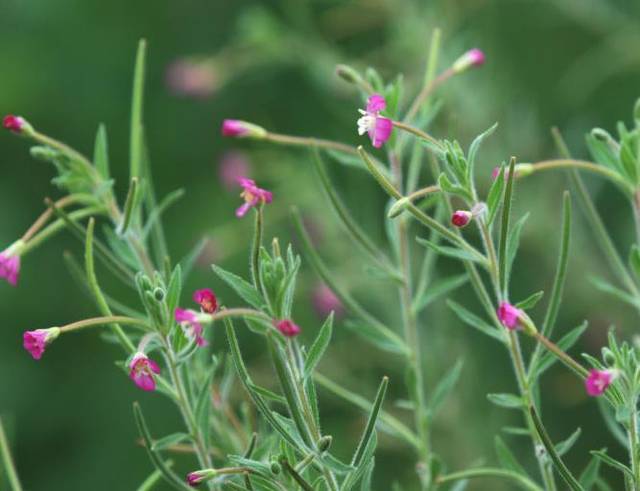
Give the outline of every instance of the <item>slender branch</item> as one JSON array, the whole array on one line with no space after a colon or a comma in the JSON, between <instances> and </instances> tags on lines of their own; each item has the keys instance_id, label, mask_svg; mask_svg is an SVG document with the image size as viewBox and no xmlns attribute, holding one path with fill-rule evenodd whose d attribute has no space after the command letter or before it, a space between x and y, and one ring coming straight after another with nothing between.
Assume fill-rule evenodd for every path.
<instances>
[{"instance_id":1,"label":"slender branch","mask_svg":"<svg viewBox=\"0 0 640 491\"><path fill-rule=\"evenodd\" d=\"M633 192L633 187L618 173L610 169L589 161L578 160L566 158L567 159L556 159L537 162L532 165L533 172L548 170L565 168L574 169L583 169L606 177L619 185L628 192Z\"/></svg>"},{"instance_id":2,"label":"slender branch","mask_svg":"<svg viewBox=\"0 0 640 491\"><path fill-rule=\"evenodd\" d=\"M10 450L8 440L1 419L0 420L0 452L5 471L6 470L9 483L12 491L22 491L22 487L20 482Z\"/></svg>"},{"instance_id":3,"label":"slender branch","mask_svg":"<svg viewBox=\"0 0 640 491\"><path fill-rule=\"evenodd\" d=\"M437 477L437 483L439 484L468 479L488 477L500 477L512 480L520 485L524 489L530 491L543 491L543 489L534 482L526 477L518 473L499 468L482 468L478 469L469 469Z\"/></svg>"},{"instance_id":4,"label":"slender branch","mask_svg":"<svg viewBox=\"0 0 640 491\"><path fill-rule=\"evenodd\" d=\"M103 325L118 324L129 325L143 328L145 330L150 330L151 328L147 322L148 321L125 316L107 316L103 317L92 318L71 323L64 326L60 327L60 332L65 333L85 328Z\"/></svg>"}]
</instances>

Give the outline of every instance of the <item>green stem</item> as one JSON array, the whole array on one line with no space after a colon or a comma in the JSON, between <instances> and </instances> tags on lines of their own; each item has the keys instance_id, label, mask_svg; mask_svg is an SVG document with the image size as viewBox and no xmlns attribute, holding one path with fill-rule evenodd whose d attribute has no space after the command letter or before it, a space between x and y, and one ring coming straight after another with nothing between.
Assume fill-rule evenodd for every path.
<instances>
[{"instance_id":1,"label":"green stem","mask_svg":"<svg viewBox=\"0 0 640 491\"><path fill-rule=\"evenodd\" d=\"M633 188L620 174L607 168L592 162L566 158L564 159L559 159L536 162L537 163L532 164L533 172L547 170L564 168L575 169L583 169L606 177L622 187L624 189L630 192L633 192Z\"/></svg>"},{"instance_id":2,"label":"green stem","mask_svg":"<svg viewBox=\"0 0 640 491\"><path fill-rule=\"evenodd\" d=\"M280 134L268 132L264 138L264 140L278 144L309 147L317 147L349 154L357 155L357 151L356 147L345 144L324 139L320 139L311 137L304 137Z\"/></svg>"},{"instance_id":3,"label":"green stem","mask_svg":"<svg viewBox=\"0 0 640 491\"><path fill-rule=\"evenodd\" d=\"M542 488L525 476L508 470L497 468L483 468L479 469L470 469L453 473L438 477L437 480L438 484L476 478L491 477L500 477L512 480L521 486L521 488L530 491L542 491Z\"/></svg>"},{"instance_id":4,"label":"green stem","mask_svg":"<svg viewBox=\"0 0 640 491\"><path fill-rule=\"evenodd\" d=\"M431 143L439 149L444 150L442 143L432 136L425 132L417 128L405 123L398 121L393 120L393 125L399 129L405 131Z\"/></svg>"},{"instance_id":5,"label":"green stem","mask_svg":"<svg viewBox=\"0 0 640 491\"><path fill-rule=\"evenodd\" d=\"M0 420L0 452L3 464L7 474L8 481L12 491L22 491L22 488L11 454L7 437L1 419Z\"/></svg>"},{"instance_id":6,"label":"green stem","mask_svg":"<svg viewBox=\"0 0 640 491\"><path fill-rule=\"evenodd\" d=\"M558 359L579 376L584 379L589 375L588 370L581 365L554 343L539 332L534 336L545 348L555 355Z\"/></svg>"},{"instance_id":7,"label":"green stem","mask_svg":"<svg viewBox=\"0 0 640 491\"><path fill-rule=\"evenodd\" d=\"M87 319L68 324L64 326L60 327L60 333L66 333L90 327L102 325L120 324L141 327L146 331L151 329L147 321L125 316L107 316L101 317Z\"/></svg>"},{"instance_id":8,"label":"green stem","mask_svg":"<svg viewBox=\"0 0 640 491\"><path fill-rule=\"evenodd\" d=\"M634 491L637 491L640 485L640 459L639 450L640 452L638 437L638 428L637 421L638 415L635 398L631 397L630 399L632 402L629 409L630 413L628 433L630 458L633 477L633 481Z\"/></svg>"}]
</instances>

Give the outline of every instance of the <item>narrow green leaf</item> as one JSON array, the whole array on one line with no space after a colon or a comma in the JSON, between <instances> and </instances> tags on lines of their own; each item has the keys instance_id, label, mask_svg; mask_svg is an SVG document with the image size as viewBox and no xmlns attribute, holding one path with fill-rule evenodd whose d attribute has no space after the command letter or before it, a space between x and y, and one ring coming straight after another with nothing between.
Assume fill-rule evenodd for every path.
<instances>
[{"instance_id":1,"label":"narrow green leaf","mask_svg":"<svg viewBox=\"0 0 640 491\"><path fill-rule=\"evenodd\" d=\"M322 357L331 340L333 325L333 312L326 320L322 326L313 344L310 349L305 361L304 376L306 378L310 376Z\"/></svg>"},{"instance_id":2,"label":"narrow green leaf","mask_svg":"<svg viewBox=\"0 0 640 491\"><path fill-rule=\"evenodd\" d=\"M485 139L492 135L498 127L498 123L494 123L493 125L475 138L471 144L468 151L467 156L467 161L468 165L467 170L467 178L468 182L473 182L473 173L476 161L476 157L479 150L481 146Z\"/></svg>"},{"instance_id":3,"label":"narrow green leaf","mask_svg":"<svg viewBox=\"0 0 640 491\"><path fill-rule=\"evenodd\" d=\"M153 489L158 482L163 479L162 471L156 470L145 479L145 480L137 489L137 491L149 491ZM171 468L173 465L173 460L168 460L164 462L164 463L167 468Z\"/></svg>"},{"instance_id":4,"label":"narrow green leaf","mask_svg":"<svg viewBox=\"0 0 640 491\"><path fill-rule=\"evenodd\" d=\"M573 446L577 441L581 433L581 429L578 427L569 437L561 442L557 443L555 447L558 455L562 456L568 452Z\"/></svg>"},{"instance_id":5,"label":"narrow green leaf","mask_svg":"<svg viewBox=\"0 0 640 491\"><path fill-rule=\"evenodd\" d=\"M498 174L494 180L489 190L487 197L488 218L487 223L491 226L500 207L500 203L503 196L503 192L505 183L505 170L504 166L501 166Z\"/></svg>"},{"instance_id":6,"label":"narrow green leaf","mask_svg":"<svg viewBox=\"0 0 640 491\"><path fill-rule=\"evenodd\" d=\"M427 407L431 415L435 414L441 405L452 390L458 380L461 373L463 364L462 360L458 360L455 364L439 382L434 388Z\"/></svg>"},{"instance_id":7,"label":"narrow green leaf","mask_svg":"<svg viewBox=\"0 0 640 491\"><path fill-rule=\"evenodd\" d=\"M375 427L384 399L389 379L385 376L382 380L375 398L365 429L351 461L351 465L355 467L359 466L365 453L366 448L375 431Z\"/></svg>"},{"instance_id":8,"label":"narrow green leaf","mask_svg":"<svg viewBox=\"0 0 640 491\"><path fill-rule=\"evenodd\" d=\"M264 305L262 297L256 288L244 279L214 264L211 265L214 272L226 283L244 300L257 309L261 309Z\"/></svg>"},{"instance_id":9,"label":"narrow green leaf","mask_svg":"<svg viewBox=\"0 0 640 491\"><path fill-rule=\"evenodd\" d=\"M108 145L106 127L102 124L100 124L95 139L93 163L100 176L105 180L109 180L110 178L109 160L108 153Z\"/></svg>"},{"instance_id":10,"label":"narrow green leaf","mask_svg":"<svg viewBox=\"0 0 640 491\"><path fill-rule=\"evenodd\" d=\"M518 396L513 394L503 393L491 393L487 395L487 399L494 404L503 407L513 409L521 409L523 406L523 402L522 398Z\"/></svg>"},{"instance_id":11,"label":"narrow green leaf","mask_svg":"<svg viewBox=\"0 0 640 491\"><path fill-rule=\"evenodd\" d=\"M604 463L608 465L613 468L618 470L627 476L631 479L634 479L633 474L630 468L624 464L618 461L607 455L605 451L590 451L591 454L599 459Z\"/></svg>"},{"instance_id":12,"label":"narrow green leaf","mask_svg":"<svg viewBox=\"0 0 640 491\"><path fill-rule=\"evenodd\" d=\"M609 294L630 305L637 308L640 308L640 303L635 297L624 291L612 285L603 279L592 276L590 276L589 280L596 288L602 292Z\"/></svg>"},{"instance_id":13,"label":"narrow green leaf","mask_svg":"<svg viewBox=\"0 0 640 491\"><path fill-rule=\"evenodd\" d=\"M135 210L137 204L139 204L139 194L140 190L138 186L138 178L131 178L130 185L127 195L124 208L124 212L122 220L118 227L117 231L119 235L124 236L126 233L131 223Z\"/></svg>"},{"instance_id":14,"label":"narrow green leaf","mask_svg":"<svg viewBox=\"0 0 640 491\"><path fill-rule=\"evenodd\" d=\"M464 261L468 261L481 262L481 258L466 251L455 247L439 245L428 240L423 238L416 238L417 242L422 245L432 250L438 254L460 260Z\"/></svg>"},{"instance_id":15,"label":"narrow green leaf","mask_svg":"<svg viewBox=\"0 0 640 491\"><path fill-rule=\"evenodd\" d=\"M146 40L143 39L139 41L134 70L131 115L130 140L130 178L142 178L143 140L143 125L142 121L143 109L144 87L146 55Z\"/></svg>"},{"instance_id":16,"label":"narrow green leaf","mask_svg":"<svg viewBox=\"0 0 640 491\"><path fill-rule=\"evenodd\" d=\"M502 439L498 436L496 436L494 442L497 456L500 463L503 467L516 473L523 475L527 475L527 473L523 467L518 461L511 451Z\"/></svg>"},{"instance_id":17,"label":"narrow green leaf","mask_svg":"<svg viewBox=\"0 0 640 491\"><path fill-rule=\"evenodd\" d=\"M504 195L502 210L502 221L500 233L499 250L499 277L500 289L507 298L507 275L508 271L507 260L507 241L509 233L509 226L513 189L515 162L515 157L512 157L509 164L509 168L507 176L506 189Z\"/></svg>"},{"instance_id":18,"label":"narrow green leaf","mask_svg":"<svg viewBox=\"0 0 640 491\"><path fill-rule=\"evenodd\" d=\"M530 214L526 212L515 224L508 234L506 250L507 258L506 267L507 283L511 274L513 264L519 247L522 230Z\"/></svg>"},{"instance_id":19,"label":"narrow green leaf","mask_svg":"<svg viewBox=\"0 0 640 491\"><path fill-rule=\"evenodd\" d=\"M461 286L467 283L469 279L467 273L455 276L449 276L429 285L429 287L424 289L422 295L415 297L412 305L412 309L414 313L420 312L438 298L446 296Z\"/></svg>"},{"instance_id":20,"label":"narrow green leaf","mask_svg":"<svg viewBox=\"0 0 640 491\"><path fill-rule=\"evenodd\" d=\"M166 436L155 441L152 445L151 450L154 451L159 451L164 450L168 448L184 441L190 438L189 434L178 432Z\"/></svg>"},{"instance_id":21,"label":"narrow green leaf","mask_svg":"<svg viewBox=\"0 0 640 491\"><path fill-rule=\"evenodd\" d=\"M173 271L168 285L166 297L166 302L170 315L173 315L175 308L179 305L182 288L182 272L181 267L178 263Z\"/></svg>"},{"instance_id":22,"label":"narrow green leaf","mask_svg":"<svg viewBox=\"0 0 640 491\"><path fill-rule=\"evenodd\" d=\"M553 463L555 468L572 491L585 491L577 480L571 473L558 454L541 421L535 409L531 406L529 409L532 420L546 450Z\"/></svg>"},{"instance_id":23,"label":"narrow green leaf","mask_svg":"<svg viewBox=\"0 0 640 491\"><path fill-rule=\"evenodd\" d=\"M497 329L463 307L452 300L447 300L447 304L451 309L462 321L470 326L499 341L505 344L506 340L503 331Z\"/></svg>"},{"instance_id":24,"label":"narrow green leaf","mask_svg":"<svg viewBox=\"0 0 640 491\"><path fill-rule=\"evenodd\" d=\"M526 310L533 308L544 295L544 291L539 291L534 293L528 297L524 300L519 302L515 305L517 308Z\"/></svg>"},{"instance_id":25,"label":"narrow green leaf","mask_svg":"<svg viewBox=\"0 0 640 491\"><path fill-rule=\"evenodd\" d=\"M579 481L586 491L593 489L597 482L599 473L601 460L597 456L593 456L579 477Z\"/></svg>"}]
</instances>

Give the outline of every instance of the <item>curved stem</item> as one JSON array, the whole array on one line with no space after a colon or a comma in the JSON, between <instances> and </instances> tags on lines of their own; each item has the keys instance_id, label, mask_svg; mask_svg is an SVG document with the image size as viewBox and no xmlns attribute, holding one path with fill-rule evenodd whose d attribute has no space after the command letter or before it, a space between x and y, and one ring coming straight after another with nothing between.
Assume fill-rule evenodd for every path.
<instances>
[{"instance_id":1,"label":"curved stem","mask_svg":"<svg viewBox=\"0 0 640 491\"><path fill-rule=\"evenodd\" d=\"M8 440L5 433L1 419L0 422L0 456L7 474L7 479L12 491L22 491L22 487L10 451Z\"/></svg>"},{"instance_id":2,"label":"curved stem","mask_svg":"<svg viewBox=\"0 0 640 491\"><path fill-rule=\"evenodd\" d=\"M589 161L586 161L566 158L568 159L558 159L542 161L531 164L534 172L546 170L566 168L581 169L605 176L621 186L628 191L633 192L633 187L627 182L617 173L607 168Z\"/></svg>"},{"instance_id":3,"label":"curved stem","mask_svg":"<svg viewBox=\"0 0 640 491\"><path fill-rule=\"evenodd\" d=\"M542 491L542 488L526 477L514 472L498 468L483 468L479 469L471 469L457 472L438 477L436 482L439 484L467 479L489 477L500 477L510 479L519 484L524 489L530 491Z\"/></svg>"},{"instance_id":4,"label":"curved stem","mask_svg":"<svg viewBox=\"0 0 640 491\"><path fill-rule=\"evenodd\" d=\"M53 214L53 210L49 207L43 212L29 228L21 238L22 241L27 242L42 228ZM70 195L65 197L64 197L55 202L55 206L58 208L63 208L80 200L77 195Z\"/></svg>"},{"instance_id":5,"label":"curved stem","mask_svg":"<svg viewBox=\"0 0 640 491\"><path fill-rule=\"evenodd\" d=\"M582 378L586 378L588 375L588 370L581 365L554 343L539 332L534 336L544 347L552 353L562 362Z\"/></svg>"},{"instance_id":6,"label":"curved stem","mask_svg":"<svg viewBox=\"0 0 640 491\"><path fill-rule=\"evenodd\" d=\"M311 147L317 147L341 152L354 155L357 155L357 151L356 147L341 143L329 140L310 137L304 137L280 134L267 132L266 136L262 139L275 143L287 145Z\"/></svg>"},{"instance_id":7,"label":"curved stem","mask_svg":"<svg viewBox=\"0 0 640 491\"><path fill-rule=\"evenodd\" d=\"M151 329L147 322L143 320L125 316L106 316L87 319L68 324L64 326L60 327L60 332L65 333L85 328L103 325L118 324L128 325L145 328L143 330L149 330Z\"/></svg>"},{"instance_id":8,"label":"curved stem","mask_svg":"<svg viewBox=\"0 0 640 491\"><path fill-rule=\"evenodd\" d=\"M434 137L423 131L418 128L412 126L399 121L392 121L394 126L402 130L412 134L416 136L429 142L438 148L443 150L443 144Z\"/></svg>"},{"instance_id":9,"label":"curved stem","mask_svg":"<svg viewBox=\"0 0 640 491\"><path fill-rule=\"evenodd\" d=\"M455 73L454 69L449 68L428 83L424 85L422 89L413 102L404 118L405 122L409 123L413 120L424 103L433 92L445 82L451 78Z\"/></svg>"}]
</instances>

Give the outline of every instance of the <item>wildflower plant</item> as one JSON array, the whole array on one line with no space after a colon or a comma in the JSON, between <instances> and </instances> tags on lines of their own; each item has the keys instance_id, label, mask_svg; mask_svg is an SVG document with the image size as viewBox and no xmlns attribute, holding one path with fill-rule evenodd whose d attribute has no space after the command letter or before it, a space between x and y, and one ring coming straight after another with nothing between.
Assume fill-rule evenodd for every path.
<instances>
[{"instance_id":1,"label":"wildflower plant","mask_svg":"<svg viewBox=\"0 0 640 491\"><path fill-rule=\"evenodd\" d=\"M392 292L384 317L370 311L341 281L316 248L297 208L291 212L305 257L322 281L313 294L318 311L336 310L347 328L385 354L399 358L405 369L404 388L411 421L395 416L384 404L389 378L383 377L372 400L318 372L318 365L332 339L334 314L330 312L319 328L297 324L293 307L302 258L277 238L265 239L265 217L278 197L247 176L232 175L242 189L235 216L254 223L247 278L214 265L211 283L189 293L182 290L199 250L174 263L169 253L161 215L181 194L176 191L159 200L154 190L142 120L146 43L140 42L134 71L128 193L118 197L110 171L106 128L99 128L92 159L48 136L21 116L5 116L3 127L33 143L32 156L53 164L58 175L52 181L64 196L46 200L47 209L24 234L0 254L0 276L15 287L28 254L57 232L67 229L85 245L83 265L67 254L67 264L94 301L98 316L23 333L24 349L36 360L55 355L55 345L77 331L108 329L107 339L123 348L117 364L139 389L161 395L175 405L183 420L182 429L150 428L139 403L134 404L134 418L155 471L140 489L149 489L159 478L180 491L199 486L213 490L338 491L381 489L374 478L377 431L384 431L413 451L411 481L395 483L393 490L463 490L475 478L496 477L527 491L611 489L600 472L602 463L620 472L627 490L640 491L640 446L637 405L640 394L640 354L636 345L618 341L612 329L600 359L585 354L579 362L567 353L587 329L586 322L558 336L556 327L570 255L572 209L570 192L564 193L557 267L542 320L528 313L545 295L535 291L525 298L513 298L510 281L527 215L511 220L517 184L536 172L568 168L574 189L621 287L596 280L597 287L640 310L640 240L631 246L628 265L621 259L577 171L588 171L614 182L629 201L640 230L640 106L635 105L633 130L619 124L618 139L597 128L588 135L587 144L596 162L571 159L558 131L554 132L561 158L522 164L512 157L494 170L489 190L477 183L480 146L498 128L495 124L474 139L466 151L458 141L437 138L427 131L437 109L432 97L451 79L486 63L483 51L470 49L439 73L439 31L435 31L423 83L407 104L402 76L387 84L373 68L364 74L343 64L335 72L358 92L363 105L354 104L354 131L364 138L360 147L314 137L279 134L253 123L232 119L223 121L222 136L307 148L326 202L376 278ZM428 386L425 374L424 331L430 329L428 308L436 299L449 296L469 282L483 310L480 314L450 298L445 302L459 319L502 345L512 368L516 392L487 394L488 401L503 409L520 412L522 425L507 431L527 437L538 468L534 471L522 465L501 437L494 439L499 465L450 470L433 445L433 428L440 409L464 370L460 361L436 374ZM541 415L543 374L559 360L601 407L607 426L628 452L627 462L618 461L601 449L592 451L588 465L577 474L562 459L580 437L580 428L560 442L546 430ZM368 235L342 199L325 165L329 161L358 167L389 197L384 216L379 217L387 233L386 246ZM317 386L366 411L366 422L348 460L332 453L333 436L323 430ZM268 351L273 384L265 386L246 364L236 330L246 328L254 342ZM115 299L100 285L96 262L129 289L136 306ZM456 260L464 270L460 275L435 280L434 265L440 256ZM176 471L168 455L179 449L194 457L187 471ZM215 294L215 284L227 284L242 302L231 306ZM231 395L233 382L238 381L252 404L235 404ZM225 331L227 356L212 355L220 331ZM0 448L7 463L6 439L0 424ZM8 469L14 489L20 488L12 463Z\"/></svg>"}]
</instances>

